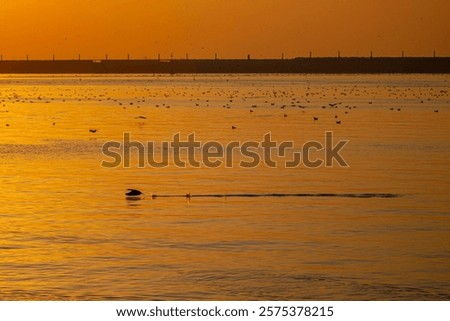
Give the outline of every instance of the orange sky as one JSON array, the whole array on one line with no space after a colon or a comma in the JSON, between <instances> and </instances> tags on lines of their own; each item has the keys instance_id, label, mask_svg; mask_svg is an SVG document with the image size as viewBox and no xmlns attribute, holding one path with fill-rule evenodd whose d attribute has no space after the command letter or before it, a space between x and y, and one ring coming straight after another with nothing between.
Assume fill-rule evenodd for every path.
<instances>
[{"instance_id":1,"label":"orange sky","mask_svg":"<svg viewBox=\"0 0 450 321\"><path fill-rule=\"evenodd\" d=\"M375 56L400 56L403 49L406 56L431 56L435 49L438 56L450 56L450 0L95 0L0 0L0 52L4 59L24 59L28 53L31 59L50 59L53 53L59 58L72 59L80 54L82 58L102 58L107 52L110 58L125 58L128 52L135 58L156 58L159 52L163 57L184 58L187 52L191 58L212 58L216 52L220 58L243 58L250 54L255 58L279 58L283 52L286 57L307 56L311 50L315 56L336 56L339 49L342 56L368 56L372 50Z\"/></svg>"}]
</instances>

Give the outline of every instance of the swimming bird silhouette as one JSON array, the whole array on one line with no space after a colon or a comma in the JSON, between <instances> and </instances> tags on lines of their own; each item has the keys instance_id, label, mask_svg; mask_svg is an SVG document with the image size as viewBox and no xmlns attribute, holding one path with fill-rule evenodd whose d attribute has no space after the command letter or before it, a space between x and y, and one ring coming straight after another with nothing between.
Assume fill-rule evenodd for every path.
<instances>
[{"instance_id":1,"label":"swimming bird silhouette","mask_svg":"<svg viewBox=\"0 0 450 321\"><path fill-rule=\"evenodd\" d=\"M143 194L141 191L134 189L127 189L129 191L126 194L126 196L139 196Z\"/></svg>"},{"instance_id":2,"label":"swimming bird silhouette","mask_svg":"<svg viewBox=\"0 0 450 321\"><path fill-rule=\"evenodd\" d=\"M97 129L89 129L89 132L94 133L98 132L97 131Z\"/></svg>"}]
</instances>

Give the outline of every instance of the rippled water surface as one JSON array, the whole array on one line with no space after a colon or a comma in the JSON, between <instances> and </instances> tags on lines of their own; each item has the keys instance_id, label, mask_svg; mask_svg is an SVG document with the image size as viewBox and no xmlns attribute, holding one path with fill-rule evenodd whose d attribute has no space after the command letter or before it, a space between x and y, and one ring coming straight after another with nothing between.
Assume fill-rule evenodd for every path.
<instances>
[{"instance_id":1,"label":"rippled water surface","mask_svg":"<svg viewBox=\"0 0 450 321\"><path fill-rule=\"evenodd\" d=\"M211 75L88 76L3 75L0 80L0 297L4 300L424 300L450 300L450 77L443 75ZM261 164L253 168L239 168L239 161L249 160L235 151L232 166L178 168L171 160L166 168L138 167L136 148L131 154L131 167L101 167L102 161L112 161L101 152L104 142L121 141L125 132L136 142L153 141L158 146L178 133L183 141L191 132L203 144L213 140L225 145L231 142L261 141L268 132L276 142L292 141L297 149L309 141L325 142L325 132L333 132L333 141L349 140L340 153L349 167L331 166L286 168L279 157L275 168ZM193 197L206 194L307 194L300 197ZM144 198L126 199L124 193L128 187L144 191ZM389 194L397 197L348 197L362 194ZM154 156L160 157L164 148L157 147ZM173 198L155 197L151 195L181 195ZM202 160L202 150L196 150L195 158ZM312 157L323 157L319 150ZM260 148L253 151L262 157Z\"/></svg>"}]
</instances>

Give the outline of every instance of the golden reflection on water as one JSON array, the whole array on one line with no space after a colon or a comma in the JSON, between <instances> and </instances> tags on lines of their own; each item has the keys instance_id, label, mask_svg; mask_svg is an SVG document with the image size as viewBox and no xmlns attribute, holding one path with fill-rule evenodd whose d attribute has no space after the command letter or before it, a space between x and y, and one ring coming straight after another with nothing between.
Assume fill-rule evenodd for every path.
<instances>
[{"instance_id":1,"label":"golden reflection on water","mask_svg":"<svg viewBox=\"0 0 450 321\"><path fill-rule=\"evenodd\" d=\"M448 167L450 148L449 77L441 75L314 76L310 75L275 76L259 75L185 75L181 76L57 76L3 76L0 80L0 178L1 182L0 225L0 291L3 299L77 299L198 300L221 299L278 299L283 300L328 299L449 299L450 269L449 247L450 171ZM268 131L277 142L288 140L300 145L309 140L323 141L325 131L333 131L335 140L350 140L342 153L350 168L292 168L259 166L251 169L235 167L202 168L137 168L135 158L131 168L102 168L101 146L108 140L121 140L124 132L130 132L133 140L162 142L179 132L184 140L192 131L201 142L216 140L224 144L233 141L261 140ZM152 198L151 194L183 194L188 193L394 193L402 197L389 199L321 198L183 198ZM124 195L127 188L137 188L146 193L141 200L127 200Z\"/></svg>"}]
</instances>

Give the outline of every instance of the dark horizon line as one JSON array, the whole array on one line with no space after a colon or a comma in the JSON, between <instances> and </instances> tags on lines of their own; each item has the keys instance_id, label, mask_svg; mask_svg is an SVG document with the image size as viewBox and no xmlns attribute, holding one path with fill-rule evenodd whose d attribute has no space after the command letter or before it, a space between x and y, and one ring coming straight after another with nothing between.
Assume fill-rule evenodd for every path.
<instances>
[{"instance_id":1,"label":"dark horizon line","mask_svg":"<svg viewBox=\"0 0 450 321\"><path fill-rule=\"evenodd\" d=\"M47 73L51 74L64 73L91 73L95 74L130 73L248 73L445 73L450 74L450 57L299 57L288 59L252 59L249 55L246 59L109 59L105 59L37 60L0 60L0 74L29 73Z\"/></svg>"},{"instance_id":2,"label":"dark horizon line","mask_svg":"<svg viewBox=\"0 0 450 321\"><path fill-rule=\"evenodd\" d=\"M254 58L250 57L244 58L194 58L187 57L183 58L145 58L147 57L139 58L112 58L108 57L96 58L61 58L59 59L55 57L50 59L46 58L20 59L4 59L0 54L0 62L43 62L62 61L66 62L79 61L132 61L158 61L162 62L173 61L215 61L219 60L226 61L246 61L250 60L255 61L287 61L309 59L313 60L316 59L389 59L450 59L450 56L301 56L289 58Z\"/></svg>"}]
</instances>

